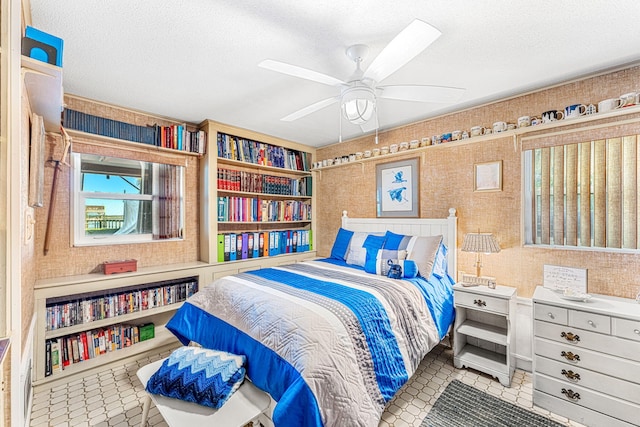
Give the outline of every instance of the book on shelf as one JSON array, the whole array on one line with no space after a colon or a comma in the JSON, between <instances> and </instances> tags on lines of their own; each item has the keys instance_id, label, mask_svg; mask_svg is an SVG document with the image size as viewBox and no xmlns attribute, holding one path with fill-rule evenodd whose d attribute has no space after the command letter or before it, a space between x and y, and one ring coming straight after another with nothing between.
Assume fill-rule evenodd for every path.
<instances>
[{"instance_id":1,"label":"book on shelf","mask_svg":"<svg viewBox=\"0 0 640 427\"><path fill-rule=\"evenodd\" d=\"M119 316L161 306L170 303L175 303L183 301L198 291L198 281L196 276L139 285L123 288L78 295L76 298L64 297L51 298L47 300L46 309L46 330L53 330Z\"/></svg>"},{"instance_id":2,"label":"book on shelf","mask_svg":"<svg viewBox=\"0 0 640 427\"><path fill-rule=\"evenodd\" d=\"M259 165L277 167L291 170L308 171L311 163L311 157L310 153L252 140L218 132L217 137L217 147L218 157L228 159Z\"/></svg>"},{"instance_id":3,"label":"book on shelf","mask_svg":"<svg viewBox=\"0 0 640 427\"><path fill-rule=\"evenodd\" d=\"M206 133L201 130L188 130L186 124L163 126L157 124L142 126L105 118L65 108L63 118L63 127L89 133L165 148L201 154L206 153Z\"/></svg>"}]
</instances>

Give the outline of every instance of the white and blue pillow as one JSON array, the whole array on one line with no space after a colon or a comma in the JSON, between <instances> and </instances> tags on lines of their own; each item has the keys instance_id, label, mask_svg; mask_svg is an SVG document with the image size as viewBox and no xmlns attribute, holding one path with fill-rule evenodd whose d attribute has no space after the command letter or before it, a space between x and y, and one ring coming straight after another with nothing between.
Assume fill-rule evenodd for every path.
<instances>
[{"instance_id":1,"label":"white and blue pillow","mask_svg":"<svg viewBox=\"0 0 640 427\"><path fill-rule=\"evenodd\" d=\"M174 350L147 382L146 388L148 392L195 403L216 409L220 408L241 385L245 377L246 356L197 347L190 347L184 346Z\"/></svg>"}]
</instances>

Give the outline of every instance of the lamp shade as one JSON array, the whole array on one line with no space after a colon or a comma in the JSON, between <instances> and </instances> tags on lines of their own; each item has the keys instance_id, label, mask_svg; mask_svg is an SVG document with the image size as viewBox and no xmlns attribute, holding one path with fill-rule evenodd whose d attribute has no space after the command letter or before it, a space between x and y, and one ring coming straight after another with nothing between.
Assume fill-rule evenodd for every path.
<instances>
[{"instance_id":1,"label":"lamp shade","mask_svg":"<svg viewBox=\"0 0 640 427\"><path fill-rule=\"evenodd\" d=\"M364 86L356 86L345 90L342 95L342 102L341 106L344 117L352 123L357 125L364 124L372 118L375 110L375 94L371 88Z\"/></svg>"},{"instance_id":2,"label":"lamp shade","mask_svg":"<svg viewBox=\"0 0 640 427\"><path fill-rule=\"evenodd\" d=\"M490 253L497 253L501 250L497 241L491 233L467 233L464 238L461 250L465 252Z\"/></svg>"}]
</instances>

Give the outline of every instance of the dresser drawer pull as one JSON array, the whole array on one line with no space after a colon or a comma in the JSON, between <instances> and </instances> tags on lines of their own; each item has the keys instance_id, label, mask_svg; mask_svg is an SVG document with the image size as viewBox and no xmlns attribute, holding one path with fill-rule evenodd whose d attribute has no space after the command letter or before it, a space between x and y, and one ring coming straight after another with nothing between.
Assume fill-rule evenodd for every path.
<instances>
[{"instance_id":1,"label":"dresser drawer pull","mask_svg":"<svg viewBox=\"0 0 640 427\"><path fill-rule=\"evenodd\" d=\"M561 354L561 356L568 360L573 362L577 362L580 361L580 358L578 354L573 354L572 352L568 352L562 351Z\"/></svg>"},{"instance_id":2,"label":"dresser drawer pull","mask_svg":"<svg viewBox=\"0 0 640 427\"><path fill-rule=\"evenodd\" d=\"M571 332L563 332L559 335L563 338L570 342L578 342L581 340L580 339L579 335L575 334L575 335Z\"/></svg>"},{"instance_id":3,"label":"dresser drawer pull","mask_svg":"<svg viewBox=\"0 0 640 427\"><path fill-rule=\"evenodd\" d=\"M580 399L580 394L576 392L574 392L570 389L568 390L564 388L562 388L562 394L565 394L567 398L576 401Z\"/></svg>"},{"instance_id":4,"label":"dresser drawer pull","mask_svg":"<svg viewBox=\"0 0 640 427\"><path fill-rule=\"evenodd\" d=\"M591 320L588 320L587 322L590 326L595 327L595 323Z\"/></svg>"},{"instance_id":5,"label":"dresser drawer pull","mask_svg":"<svg viewBox=\"0 0 640 427\"><path fill-rule=\"evenodd\" d=\"M568 379L572 381L577 382L581 379L579 373L575 373L571 370L567 371L564 369L562 369L561 374L565 376Z\"/></svg>"},{"instance_id":6,"label":"dresser drawer pull","mask_svg":"<svg viewBox=\"0 0 640 427\"><path fill-rule=\"evenodd\" d=\"M638 329L634 329L634 333L640 335L640 330Z\"/></svg>"},{"instance_id":7,"label":"dresser drawer pull","mask_svg":"<svg viewBox=\"0 0 640 427\"><path fill-rule=\"evenodd\" d=\"M548 314L547 312L547 316L551 319L555 319L555 317L553 313L549 312Z\"/></svg>"},{"instance_id":8,"label":"dresser drawer pull","mask_svg":"<svg viewBox=\"0 0 640 427\"><path fill-rule=\"evenodd\" d=\"M486 306L486 302L479 299L475 299L474 302L474 304L480 306L478 307Z\"/></svg>"}]
</instances>

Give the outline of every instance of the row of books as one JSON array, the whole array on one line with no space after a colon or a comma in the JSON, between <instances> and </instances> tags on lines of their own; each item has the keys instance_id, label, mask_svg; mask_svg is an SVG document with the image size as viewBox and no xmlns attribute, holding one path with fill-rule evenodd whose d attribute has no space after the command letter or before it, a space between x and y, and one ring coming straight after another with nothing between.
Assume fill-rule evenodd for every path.
<instances>
[{"instance_id":1,"label":"row of books","mask_svg":"<svg viewBox=\"0 0 640 427\"><path fill-rule=\"evenodd\" d=\"M141 328L153 328L153 324L140 326L134 325L120 324L98 329L46 340L45 345L45 376L50 376L65 369L74 364L95 358L104 354L126 348L145 340L147 337L152 338L154 333L146 334L141 333Z\"/></svg>"},{"instance_id":2,"label":"row of books","mask_svg":"<svg viewBox=\"0 0 640 427\"><path fill-rule=\"evenodd\" d=\"M298 179L280 176L266 175L259 173L219 168L217 175L217 189L222 190L237 191L259 193L280 195L303 196L312 196L312 177L306 177Z\"/></svg>"},{"instance_id":3,"label":"row of books","mask_svg":"<svg viewBox=\"0 0 640 427\"><path fill-rule=\"evenodd\" d=\"M258 198L229 196L218 196L218 221L223 222L264 222L287 221L311 221L312 208L310 201L306 200L302 201L294 200L267 200Z\"/></svg>"},{"instance_id":4,"label":"row of books","mask_svg":"<svg viewBox=\"0 0 640 427\"><path fill-rule=\"evenodd\" d=\"M136 289L128 288L124 290L112 292L102 295L86 294L81 298L66 301L48 300L46 308L46 330L53 330L119 316L126 314L150 309L184 301L198 291L198 278L190 278L187 280L158 282L153 284L148 284Z\"/></svg>"},{"instance_id":5,"label":"row of books","mask_svg":"<svg viewBox=\"0 0 640 427\"><path fill-rule=\"evenodd\" d=\"M312 230L284 230L264 232L230 233L218 234L217 258L218 262L230 261L255 258L272 256L289 253L305 252L313 250L313 237Z\"/></svg>"},{"instance_id":6,"label":"row of books","mask_svg":"<svg viewBox=\"0 0 640 427\"><path fill-rule=\"evenodd\" d=\"M311 166L311 154L303 151L289 149L283 147L230 135L218 132L217 141L218 157L228 159L236 160L259 165L278 167L291 170L309 171Z\"/></svg>"},{"instance_id":7,"label":"row of books","mask_svg":"<svg viewBox=\"0 0 640 427\"><path fill-rule=\"evenodd\" d=\"M166 126L154 125L141 126L97 116L65 108L63 124L66 128L104 136L167 148L195 153L204 154L206 150L206 134L203 130L195 131L188 130L186 124Z\"/></svg>"}]
</instances>

